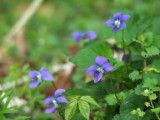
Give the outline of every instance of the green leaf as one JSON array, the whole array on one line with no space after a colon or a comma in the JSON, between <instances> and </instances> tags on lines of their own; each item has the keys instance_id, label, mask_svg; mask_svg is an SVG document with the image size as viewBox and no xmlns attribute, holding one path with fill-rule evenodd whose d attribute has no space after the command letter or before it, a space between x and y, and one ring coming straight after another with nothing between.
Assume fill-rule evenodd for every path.
<instances>
[{"instance_id":1,"label":"green leaf","mask_svg":"<svg viewBox=\"0 0 160 120\"><path fill-rule=\"evenodd\" d=\"M137 80L142 78L142 77L139 73L139 71L134 71L129 74L129 78L133 81Z\"/></svg>"},{"instance_id":2,"label":"green leaf","mask_svg":"<svg viewBox=\"0 0 160 120\"><path fill-rule=\"evenodd\" d=\"M0 90L0 95L2 98L3 91L4 90ZM0 97L0 99L1 99L1 98Z\"/></svg>"},{"instance_id":3,"label":"green leaf","mask_svg":"<svg viewBox=\"0 0 160 120\"><path fill-rule=\"evenodd\" d=\"M148 107L150 107L150 103L149 102L145 102L145 105Z\"/></svg>"},{"instance_id":4,"label":"green leaf","mask_svg":"<svg viewBox=\"0 0 160 120\"><path fill-rule=\"evenodd\" d=\"M147 56L148 58L148 56L147 52L142 51L141 54L141 56Z\"/></svg>"},{"instance_id":5,"label":"green leaf","mask_svg":"<svg viewBox=\"0 0 160 120\"><path fill-rule=\"evenodd\" d=\"M111 84L110 86L110 81L108 80L103 80L105 81L100 81L97 83L96 84L92 81L86 84L85 89L89 92L91 93L88 95L93 96L105 97L107 93L108 94L112 92ZM114 85L114 80L113 83Z\"/></svg>"},{"instance_id":6,"label":"green leaf","mask_svg":"<svg viewBox=\"0 0 160 120\"><path fill-rule=\"evenodd\" d=\"M99 82L95 84L93 81L88 82L84 87L83 89L73 88L68 89L66 90L66 94L74 95L85 96L94 96L101 97L105 97L107 93L108 94L111 93L112 89L110 83L110 81L108 80L102 80L104 81L99 81ZM114 84L114 81L113 82Z\"/></svg>"},{"instance_id":7,"label":"green leaf","mask_svg":"<svg viewBox=\"0 0 160 120\"><path fill-rule=\"evenodd\" d=\"M94 65L95 65L95 58L98 56L103 56L107 58L107 57L111 57L113 56L113 52L110 46L107 42L98 42L94 43L88 46L83 49L70 59L70 61L77 65L78 66L86 70L89 66Z\"/></svg>"},{"instance_id":8,"label":"green leaf","mask_svg":"<svg viewBox=\"0 0 160 120\"><path fill-rule=\"evenodd\" d=\"M150 56L159 55L159 49L157 47L153 46L146 48L147 55Z\"/></svg>"},{"instance_id":9,"label":"green leaf","mask_svg":"<svg viewBox=\"0 0 160 120\"><path fill-rule=\"evenodd\" d=\"M18 110L8 109L3 109L5 110L2 110L1 109L0 114L5 113L16 113L17 111Z\"/></svg>"},{"instance_id":10,"label":"green leaf","mask_svg":"<svg viewBox=\"0 0 160 120\"><path fill-rule=\"evenodd\" d=\"M66 90L66 94L77 95L89 95L91 93L89 92L85 89L74 88L70 88Z\"/></svg>"},{"instance_id":11,"label":"green leaf","mask_svg":"<svg viewBox=\"0 0 160 120\"><path fill-rule=\"evenodd\" d=\"M138 34L137 39L138 40L133 40L136 42L140 44L142 45L140 46L150 46L153 40L153 33L151 32L144 32L146 33L142 33Z\"/></svg>"},{"instance_id":12,"label":"green leaf","mask_svg":"<svg viewBox=\"0 0 160 120\"><path fill-rule=\"evenodd\" d=\"M155 59L151 65L151 68L155 68L159 70L160 72L160 59L156 60Z\"/></svg>"},{"instance_id":13,"label":"green leaf","mask_svg":"<svg viewBox=\"0 0 160 120\"><path fill-rule=\"evenodd\" d=\"M159 48L160 48L160 35L154 35L154 40L152 44L153 45Z\"/></svg>"},{"instance_id":14,"label":"green leaf","mask_svg":"<svg viewBox=\"0 0 160 120\"><path fill-rule=\"evenodd\" d=\"M78 102L78 106L81 114L88 120L89 120L90 108L89 104L87 102L80 100Z\"/></svg>"},{"instance_id":15,"label":"green leaf","mask_svg":"<svg viewBox=\"0 0 160 120\"><path fill-rule=\"evenodd\" d=\"M118 104L118 102L116 98L115 94L110 94L106 96L105 100L107 101L108 105L114 105ZM121 102L125 99L127 95L131 94L131 91L127 91L126 93L122 92L121 92L118 94L116 94L118 98L119 101Z\"/></svg>"},{"instance_id":16,"label":"green leaf","mask_svg":"<svg viewBox=\"0 0 160 120\"><path fill-rule=\"evenodd\" d=\"M100 108L100 105L92 98L90 97L92 96L82 96L80 99L85 101L96 106Z\"/></svg>"},{"instance_id":17,"label":"green leaf","mask_svg":"<svg viewBox=\"0 0 160 120\"><path fill-rule=\"evenodd\" d=\"M19 116L13 119L11 120L23 120L31 118L28 116Z\"/></svg>"},{"instance_id":18,"label":"green leaf","mask_svg":"<svg viewBox=\"0 0 160 120\"><path fill-rule=\"evenodd\" d=\"M107 95L105 99L107 101L108 105L115 105L119 103L117 101L114 94L109 94L111 95Z\"/></svg>"},{"instance_id":19,"label":"green leaf","mask_svg":"<svg viewBox=\"0 0 160 120\"><path fill-rule=\"evenodd\" d=\"M144 33L145 41L144 39L145 46L148 46L152 44L153 38L153 33L151 32L146 32Z\"/></svg>"},{"instance_id":20,"label":"green leaf","mask_svg":"<svg viewBox=\"0 0 160 120\"><path fill-rule=\"evenodd\" d=\"M145 112L141 111L139 113L140 118L141 116L142 118L145 114Z\"/></svg>"},{"instance_id":21,"label":"green leaf","mask_svg":"<svg viewBox=\"0 0 160 120\"><path fill-rule=\"evenodd\" d=\"M160 107L153 109L150 110L153 112L159 114L160 112Z\"/></svg>"},{"instance_id":22,"label":"green leaf","mask_svg":"<svg viewBox=\"0 0 160 120\"><path fill-rule=\"evenodd\" d=\"M160 79L160 75L151 71L148 71L148 72L144 74L144 81L149 78L151 79L155 79L159 80ZM148 82L149 82L149 81L148 80Z\"/></svg>"},{"instance_id":23,"label":"green leaf","mask_svg":"<svg viewBox=\"0 0 160 120\"><path fill-rule=\"evenodd\" d=\"M112 120L122 120L120 115L118 113L117 116L116 114Z\"/></svg>"},{"instance_id":24,"label":"green leaf","mask_svg":"<svg viewBox=\"0 0 160 120\"><path fill-rule=\"evenodd\" d=\"M13 94L10 94L12 95L8 96L3 108L4 109L5 109L9 106L8 105L13 97Z\"/></svg>"},{"instance_id":25,"label":"green leaf","mask_svg":"<svg viewBox=\"0 0 160 120\"><path fill-rule=\"evenodd\" d=\"M121 92L118 94L118 98L121 103L124 99L125 99L127 95L131 93L131 91L126 91L128 92L123 93L125 92Z\"/></svg>"},{"instance_id":26,"label":"green leaf","mask_svg":"<svg viewBox=\"0 0 160 120\"><path fill-rule=\"evenodd\" d=\"M144 90L141 85L137 85L137 87L135 89L135 94L140 95L144 92Z\"/></svg>"},{"instance_id":27,"label":"green leaf","mask_svg":"<svg viewBox=\"0 0 160 120\"><path fill-rule=\"evenodd\" d=\"M137 108L137 110L138 116L143 117L145 115L145 111L144 113L140 108Z\"/></svg>"},{"instance_id":28,"label":"green leaf","mask_svg":"<svg viewBox=\"0 0 160 120\"><path fill-rule=\"evenodd\" d=\"M80 112L76 112L73 116L71 120L86 120L81 114Z\"/></svg>"},{"instance_id":29,"label":"green leaf","mask_svg":"<svg viewBox=\"0 0 160 120\"><path fill-rule=\"evenodd\" d=\"M144 82L142 87L144 88L148 88L152 90L153 91L160 91L160 87L157 87L158 83L158 80L153 78L146 78L148 79L144 79Z\"/></svg>"},{"instance_id":30,"label":"green leaf","mask_svg":"<svg viewBox=\"0 0 160 120\"><path fill-rule=\"evenodd\" d=\"M132 115L136 115L137 113L137 111L136 110L132 110L131 113Z\"/></svg>"},{"instance_id":31,"label":"green leaf","mask_svg":"<svg viewBox=\"0 0 160 120\"><path fill-rule=\"evenodd\" d=\"M70 120L75 113L77 108L77 101L75 101L69 104L68 105L65 110L65 120Z\"/></svg>"},{"instance_id":32,"label":"green leaf","mask_svg":"<svg viewBox=\"0 0 160 120\"><path fill-rule=\"evenodd\" d=\"M0 97L0 103L6 98L12 94L12 91L7 91L4 95L2 94L4 96Z\"/></svg>"},{"instance_id":33,"label":"green leaf","mask_svg":"<svg viewBox=\"0 0 160 120\"><path fill-rule=\"evenodd\" d=\"M156 94L152 94L148 97L152 100L156 100L157 99L157 95Z\"/></svg>"},{"instance_id":34,"label":"green leaf","mask_svg":"<svg viewBox=\"0 0 160 120\"><path fill-rule=\"evenodd\" d=\"M137 118L137 116L132 115L131 112L132 111L138 108L140 108L142 111L144 107L144 100L145 102L144 96L137 95L133 94L130 95L124 100L120 106L120 115L122 120L136 120Z\"/></svg>"},{"instance_id":35,"label":"green leaf","mask_svg":"<svg viewBox=\"0 0 160 120\"><path fill-rule=\"evenodd\" d=\"M159 22L160 20L160 16L149 16L145 17L139 21L141 22L139 23L149 25L149 27L146 31L150 32L151 31L152 31L154 35L160 35L160 31L159 30L160 26Z\"/></svg>"},{"instance_id":36,"label":"green leaf","mask_svg":"<svg viewBox=\"0 0 160 120\"><path fill-rule=\"evenodd\" d=\"M101 111L96 111L95 114L94 120L104 120L105 112Z\"/></svg>"},{"instance_id":37,"label":"green leaf","mask_svg":"<svg viewBox=\"0 0 160 120\"><path fill-rule=\"evenodd\" d=\"M150 110L146 110L148 111L145 111L145 115L142 117L140 117L140 120L151 120L152 116L152 114Z\"/></svg>"}]
</instances>

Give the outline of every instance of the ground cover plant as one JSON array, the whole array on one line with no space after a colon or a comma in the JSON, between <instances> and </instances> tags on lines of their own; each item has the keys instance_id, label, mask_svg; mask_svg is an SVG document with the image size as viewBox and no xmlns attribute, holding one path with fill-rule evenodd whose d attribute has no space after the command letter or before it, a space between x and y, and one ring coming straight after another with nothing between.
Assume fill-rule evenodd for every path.
<instances>
[{"instance_id":1,"label":"ground cover plant","mask_svg":"<svg viewBox=\"0 0 160 120\"><path fill-rule=\"evenodd\" d=\"M53 120L51 119L60 120L160 120L160 58L159 54L160 44L160 23L159 25L160 16L151 16L147 15L143 16L135 12L125 8L118 8L114 14L110 13L110 17L104 19L105 23L103 25L103 31L98 34L95 30L90 30L72 31L69 35L75 43L80 46L80 50L67 57L67 62L73 66L76 67L71 79L74 79L74 86L66 88L67 84L65 81L63 88L56 83L58 81L63 82L63 80L57 78L59 77L57 73L53 71L51 65L49 64L50 58L42 58L47 60L45 63L37 61L39 67L32 65L32 63L27 64L23 61L16 63L10 67L10 72L3 83L12 82L12 79L15 79L14 88L10 88L5 90L0 90L0 119L4 120L8 120L12 119L17 120L21 120L25 119L32 120ZM26 101L22 106L9 106L15 94ZM22 79L25 75L24 81L19 83L19 79ZM61 54L61 50L56 53ZM116 56L120 53L121 57ZM56 54L52 55L56 58ZM64 72L61 76L65 76ZM34 61L37 59L35 56Z\"/></svg>"}]
</instances>

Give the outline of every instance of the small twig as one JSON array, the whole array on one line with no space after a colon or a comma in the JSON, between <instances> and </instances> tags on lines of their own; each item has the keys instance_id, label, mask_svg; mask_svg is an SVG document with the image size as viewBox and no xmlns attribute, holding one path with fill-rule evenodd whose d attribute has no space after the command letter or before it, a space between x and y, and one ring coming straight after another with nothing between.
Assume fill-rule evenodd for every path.
<instances>
[{"instance_id":1,"label":"small twig","mask_svg":"<svg viewBox=\"0 0 160 120\"><path fill-rule=\"evenodd\" d=\"M57 88L54 82L54 80L52 83L54 88L57 90Z\"/></svg>"},{"instance_id":2,"label":"small twig","mask_svg":"<svg viewBox=\"0 0 160 120\"><path fill-rule=\"evenodd\" d=\"M16 33L20 32L18 31L22 29L27 22L32 16L36 11L43 1L44 0L34 0L32 4L30 6L25 12L15 25L13 27L10 31L5 37L5 40L6 44L10 44L11 39L16 35Z\"/></svg>"},{"instance_id":3,"label":"small twig","mask_svg":"<svg viewBox=\"0 0 160 120\"><path fill-rule=\"evenodd\" d=\"M142 79L144 82L144 72L146 68L146 56L143 56L143 62L142 75ZM143 52L145 49L143 45L142 48Z\"/></svg>"}]
</instances>

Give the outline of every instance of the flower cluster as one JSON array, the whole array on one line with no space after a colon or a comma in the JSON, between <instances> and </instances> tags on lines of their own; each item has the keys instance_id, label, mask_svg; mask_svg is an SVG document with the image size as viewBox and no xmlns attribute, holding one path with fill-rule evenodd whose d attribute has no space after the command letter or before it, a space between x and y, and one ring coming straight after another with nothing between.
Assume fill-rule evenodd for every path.
<instances>
[{"instance_id":1,"label":"flower cluster","mask_svg":"<svg viewBox=\"0 0 160 120\"><path fill-rule=\"evenodd\" d=\"M94 83L96 83L101 80L102 76L103 78L103 73L106 72L113 70L115 67L110 64L109 61L107 61L105 57L101 56L97 56L95 60L96 65L93 65L86 69L86 72L89 74L94 74ZM55 92L54 97L50 97L45 99L44 102L45 104L50 105L54 104L53 105L51 108L46 109L45 113L54 113L56 112L58 108L60 103L67 103L68 105L68 101L64 96L60 96L66 91L63 89L57 89ZM39 72L35 70L34 70L29 73L29 77L35 80L35 81L29 84L30 89L31 88L34 88L40 85L44 79L45 80L54 81L54 77L52 75L46 68L42 67ZM114 26L113 31L113 33L116 33L118 29L124 29L126 26L125 21L129 19L130 17L130 15L125 15L119 12L113 15L113 17L115 19L111 19L106 22L106 25L109 26ZM91 40L95 40L97 37L96 33L92 31L86 31L85 33L81 32L73 32L72 34L74 37L75 42L78 42L84 39L85 38L87 38ZM129 56L125 56L127 57L128 60L129 58ZM145 93L147 91L146 89ZM125 61L127 61L126 59ZM124 61L124 58L123 59Z\"/></svg>"},{"instance_id":2,"label":"flower cluster","mask_svg":"<svg viewBox=\"0 0 160 120\"><path fill-rule=\"evenodd\" d=\"M96 33L93 31L86 31L85 33L81 32L73 32L72 34L74 37L75 42L79 42L85 38L87 38L91 40L95 40L97 37Z\"/></svg>"},{"instance_id":3,"label":"flower cluster","mask_svg":"<svg viewBox=\"0 0 160 120\"><path fill-rule=\"evenodd\" d=\"M45 99L44 102L45 104L49 105L53 104L54 105L50 108L46 109L46 111L44 112L49 113L55 113L55 112L58 108L58 104L61 103L67 103L68 105L68 102L66 98L62 96L59 96L64 92L66 91L63 89L57 89L55 92L55 97L50 97Z\"/></svg>"},{"instance_id":4,"label":"flower cluster","mask_svg":"<svg viewBox=\"0 0 160 120\"><path fill-rule=\"evenodd\" d=\"M31 88L34 88L40 85L44 79L45 80L54 81L54 79L52 75L46 68L42 67L40 70L40 72L39 72L35 70L34 70L29 73L29 77L33 79L35 79L35 81L34 82L29 84L30 89ZM46 98L44 101L44 103L48 105L53 104L54 104L53 107L50 108L45 111L47 113L54 113L58 108L58 104L61 103L68 103L67 99L65 97L61 96L60 95L64 92L66 91L63 89L57 89L55 92L55 97Z\"/></svg>"},{"instance_id":5,"label":"flower cluster","mask_svg":"<svg viewBox=\"0 0 160 120\"><path fill-rule=\"evenodd\" d=\"M94 74L94 83L96 83L101 80L101 79L103 76L103 72L105 71L106 72L110 71L115 68L115 67L110 64L106 59L106 58L102 56L97 56L99 57L96 57L95 61L96 65L93 65L88 68L87 68L86 72L89 74Z\"/></svg>"},{"instance_id":6,"label":"flower cluster","mask_svg":"<svg viewBox=\"0 0 160 120\"><path fill-rule=\"evenodd\" d=\"M126 26L125 21L127 21L130 17L130 15L126 15L121 13L122 12L117 12L119 13L115 13L113 16L114 19L109 19L106 23L107 26L114 26L113 31L114 35L117 31L117 30L121 29L125 29Z\"/></svg>"}]
</instances>

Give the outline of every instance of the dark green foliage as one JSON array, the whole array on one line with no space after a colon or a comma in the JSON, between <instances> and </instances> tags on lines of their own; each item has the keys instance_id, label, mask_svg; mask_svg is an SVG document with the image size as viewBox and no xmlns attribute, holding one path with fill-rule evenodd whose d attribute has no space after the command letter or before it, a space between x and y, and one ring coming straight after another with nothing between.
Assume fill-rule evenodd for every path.
<instances>
[{"instance_id":1,"label":"dark green foliage","mask_svg":"<svg viewBox=\"0 0 160 120\"><path fill-rule=\"evenodd\" d=\"M144 106L144 102L145 100L143 96L139 96L134 94L129 95L125 100L124 100L120 106L120 113L121 119L125 120L129 120L127 119L131 120L135 120L136 118L136 116L133 116L131 113L132 110L139 108L143 110Z\"/></svg>"},{"instance_id":2,"label":"dark green foliage","mask_svg":"<svg viewBox=\"0 0 160 120\"><path fill-rule=\"evenodd\" d=\"M85 70L86 69L90 66L93 65L95 65L95 61L94 61L97 56L103 56L107 58L107 57L111 57L113 56L113 52L110 45L106 42L97 42L95 43L94 43L84 48L78 53L73 57L69 60L72 62Z\"/></svg>"},{"instance_id":3,"label":"dark green foliage","mask_svg":"<svg viewBox=\"0 0 160 120\"><path fill-rule=\"evenodd\" d=\"M159 62L159 50L160 46L158 44L159 37L158 26L160 25L156 25L160 17L148 17L142 18L137 14L126 9L121 8L116 11L121 12L124 14L128 14L132 16L126 23L127 26L125 30L125 46L128 51L129 49L130 59L128 63L118 61L110 56L113 52L110 52L111 47L103 47L101 46L102 42L93 43L90 45L88 45L84 48L77 54L69 60L74 63L79 67L80 67L85 71L90 65L95 65L94 60L97 56L102 56L106 57L109 62L117 68L112 70L111 74L105 73L106 77L105 77L99 82L95 84L92 82L87 83L82 90L73 88L70 90L72 94L77 95L83 96L88 95L92 96L99 102L104 105L101 109L102 111L104 106L106 115L103 117L108 120L137 120L135 119L144 120L149 120L152 118L156 118L159 112L159 108L155 102L154 102L153 106L149 106L153 109L147 108L146 110L145 105L150 105L145 102L149 100L146 97L145 92L150 91L149 99L152 101L157 101L155 100L160 99L157 94L160 91L159 86L160 73ZM115 34L112 33L112 27L105 26L104 31L103 29L103 34L105 38L114 38L118 42L117 47L122 48L123 46L121 29ZM114 80L112 89L110 82L111 76ZM106 102L107 103L103 103L104 97ZM128 68L125 68L127 64ZM109 49L109 51L104 51ZM105 46L105 43L102 44ZM155 115L151 113L155 113ZM82 115L85 113L81 113Z\"/></svg>"}]
</instances>

